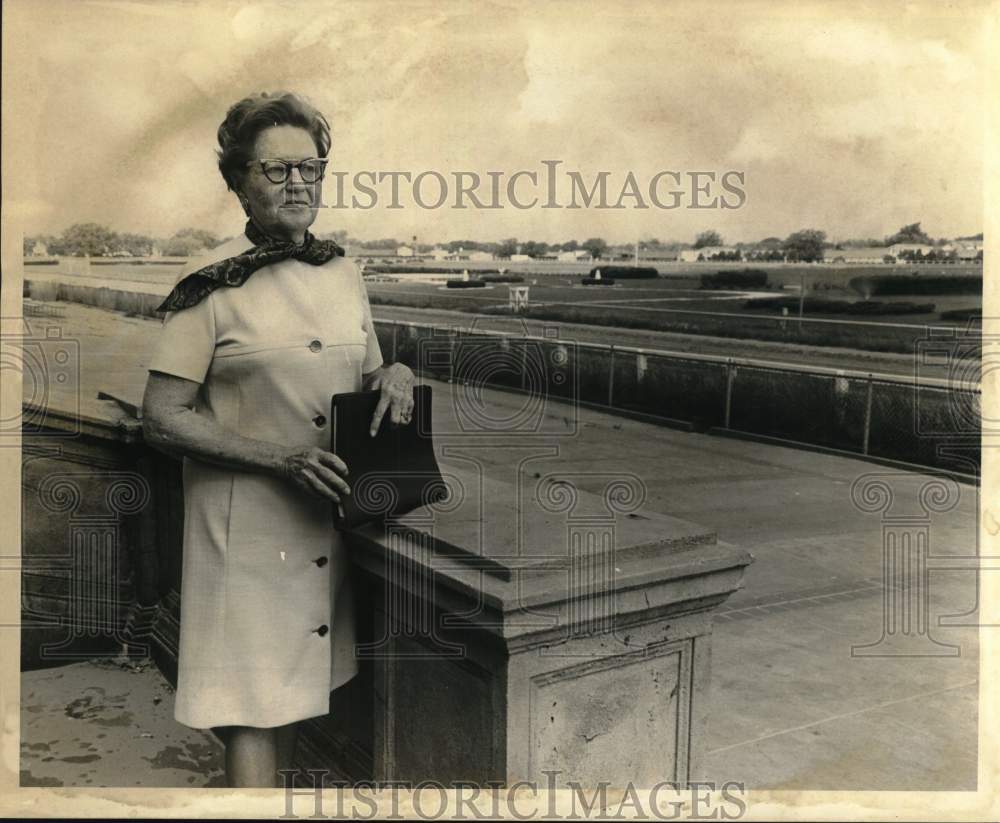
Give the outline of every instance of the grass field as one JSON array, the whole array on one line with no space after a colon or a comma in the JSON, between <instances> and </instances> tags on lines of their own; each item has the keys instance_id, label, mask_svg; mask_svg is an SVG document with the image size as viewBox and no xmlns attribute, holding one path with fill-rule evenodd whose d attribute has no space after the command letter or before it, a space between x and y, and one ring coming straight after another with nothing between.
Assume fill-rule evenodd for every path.
<instances>
[{"instance_id":1,"label":"grass field","mask_svg":"<svg viewBox=\"0 0 1000 823\"><path fill-rule=\"evenodd\" d=\"M981 267L953 265L897 266L813 265L770 264L753 267L768 271L768 289L754 292L699 290L700 274L748 267L744 264L694 264L658 263L659 279L619 280L612 286L581 286L580 278L592 265L536 261L509 265L510 271L523 274L529 290L528 316L538 319L627 328L865 349L875 351L912 351L913 340L925 335L925 326L942 326L962 331L969 327L965 322L941 320L941 311L981 308L981 295L895 295L875 300L934 304L933 312L898 315L807 314L800 324L793 309L785 319L778 310L744 307L749 298L776 295L797 296L804 284L807 294L828 298L855 301L861 297L847 285L852 278L867 275L898 276L902 278L981 274ZM372 304L423 309L442 309L493 315L505 313L509 303L508 286L500 283L467 292L445 288L443 281L448 275L436 275L440 282L427 282L431 279L416 266L409 272L369 278L367 286ZM126 263L80 269L61 275L55 267L37 267L27 273L45 280L58 275L66 282L100 279L98 284L125 291L141 291L144 285L156 284L158 291L168 290L181 271L181 264L149 266ZM473 274L470 263L451 262L457 276L465 267ZM495 269L498 263L490 261L479 266Z\"/></svg>"},{"instance_id":2,"label":"grass field","mask_svg":"<svg viewBox=\"0 0 1000 823\"><path fill-rule=\"evenodd\" d=\"M753 297L783 295L799 296L800 282L789 282L784 289L749 292L699 290L695 279L688 277L651 280L619 280L612 286L580 286L578 277L554 276L528 277L524 284L529 287L529 306L538 311L561 307L601 307L611 318L620 317L623 324L638 311L644 316L684 311L736 313L751 316L775 317L781 313L775 309L743 308L746 301ZM368 282L368 291L373 303L424 308L443 308L492 313L509 303L507 286L501 285L460 293L445 288L439 284L406 281L404 276L397 282ZM885 302L898 301L935 304L932 313L881 316L837 314L834 319L872 322L941 324L940 311L981 307L981 297L977 295L895 295L890 298L874 298ZM839 284L820 288L806 286L809 294L854 301L861 297L847 286L847 281L858 274L851 271Z\"/></svg>"}]
</instances>

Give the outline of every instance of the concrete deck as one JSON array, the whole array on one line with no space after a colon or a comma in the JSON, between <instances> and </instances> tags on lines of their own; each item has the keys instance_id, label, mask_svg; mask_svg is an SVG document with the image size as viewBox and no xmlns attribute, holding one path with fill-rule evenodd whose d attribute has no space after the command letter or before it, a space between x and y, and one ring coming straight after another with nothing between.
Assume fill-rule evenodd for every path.
<instances>
[{"instance_id":1,"label":"concrete deck","mask_svg":"<svg viewBox=\"0 0 1000 823\"><path fill-rule=\"evenodd\" d=\"M662 428L587 410L554 404L548 408L544 428L554 435L537 438L538 451L554 445L559 454L544 461L546 469L581 473L580 487L599 492L610 472L637 474L646 483L650 508L717 528L721 539L748 547L758 559L748 570L745 588L729 601L717 621L714 644L708 779L744 781L749 788L856 790L975 790L977 775L978 631L976 623L976 572L946 568L929 574L930 631L937 642L913 657L852 656L852 647L878 641L883 627L881 515L860 511L851 500L851 483L866 473L884 476L902 513L919 514L918 493L929 477L894 471L858 460ZM134 671L104 660L22 675L22 785L109 786L220 786L221 750L214 738L172 722L172 693L153 666ZM111 313L72 306L62 322L80 341L84 372L108 375L101 387L134 398L146 379L142 366L150 322L129 317L121 335L109 328ZM941 567L976 554L978 489L964 484L954 509L930 517L930 553ZM439 447L496 444L478 455L488 475L507 480L511 459L502 437L479 438L439 436ZM498 418L513 415L525 402L519 395L487 391L483 397ZM448 385L435 383L435 420L441 423L454 413Z\"/></svg>"}]
</instances>

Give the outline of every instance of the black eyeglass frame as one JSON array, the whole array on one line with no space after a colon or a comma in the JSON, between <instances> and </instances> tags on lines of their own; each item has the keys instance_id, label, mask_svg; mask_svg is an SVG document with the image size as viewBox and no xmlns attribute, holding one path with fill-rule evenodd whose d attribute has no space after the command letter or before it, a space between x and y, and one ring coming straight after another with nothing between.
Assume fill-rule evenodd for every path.
<instances>
[{"instance_id":1,"label":"black eyeglass frame","mask_svg":"<svg viewBox=\"0 0 1000 823\"><path fill-rule=\"evenodd\" d=\"M289 161L277 158L262 158L246 162L248 167L259 163L261 172L270 183L277 185L284 184L289 178L293 169L298 169L303 182L311 185L324 179L326 167L329 162L327 158L307 158L297 161ZM318 176L310 180L304 172L304 167L306 163L311 164L316 163L320 165ZM279 179L275 179L268 172L267 164L280 164L283 168L283 176Z\"/></svg>"}]
</instances>

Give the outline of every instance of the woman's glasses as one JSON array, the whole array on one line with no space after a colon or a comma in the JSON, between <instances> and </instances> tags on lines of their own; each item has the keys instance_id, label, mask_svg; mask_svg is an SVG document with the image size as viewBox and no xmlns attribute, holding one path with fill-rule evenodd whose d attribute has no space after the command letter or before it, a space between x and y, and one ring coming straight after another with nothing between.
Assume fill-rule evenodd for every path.
<instances>
[{"instance_id":1,"label":"woman's glasses","mask_svg":"<svg viewBox=\"0 0 1000 823\"><path fill-rule=\"evenodd\" d=\"M291 173L292 169L298 168L303 183L315 183L323 178L328 160L323 158L308 158L298 161L288 161L277 159L261 159L248 162L248 166L258 163L264 176L273 184L281 184L286 182Z\"/></svg>"}]
</instances>

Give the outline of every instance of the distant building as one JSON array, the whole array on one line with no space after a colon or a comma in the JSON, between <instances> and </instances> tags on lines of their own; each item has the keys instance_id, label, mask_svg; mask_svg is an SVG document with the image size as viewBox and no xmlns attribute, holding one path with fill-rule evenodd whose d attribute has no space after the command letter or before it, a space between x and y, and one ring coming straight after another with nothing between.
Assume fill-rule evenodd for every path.
<instances>
[{"instance_id":1,"label":"distant building","mask_svg":"<svg viewBox=\"0 0 1000 823\"><path fill-rule=\"evenodd\" d=\"M48 256L48 250L46 244L39 240L34 243L31 250L31 256L38 257L43 257Z\"/></svg>"},{"instance_id":2,"label":"distant building","mask_svg":"<svg viewBox=\"0 0 1000 823\"><path fill-rule=\"evenodd\" d=\"M926 255L936 248L928 244L905 243L896 243L889 247L888 252L898 259L902 255L910 254L914 255L917 254Z\"/></svg>"},{"instance_id":3,"label":"distant building","mask_svg":"<svg viewBox=\"0 0 1000 823\"><path fill-rule=\"evenodd\" d=\"M437 261L440 261L448 259L449 253L447 249L438 246L433 248L430 254L432 258Z\"/></svg>"},{"instance_id":4,"label":"distant building","mask_svg":"<svg viewBox=\"0 0 1000 823\"><path fill-rule=\"evenodd\" d=\"M154 244L150 250L149 257L158 258L162 257L162 251L158 246Z\"/></svg>"},{"instance_id":5,"label":"distant building","mask_svg":"<svg viewBox=\"0 0 1000 823\"><path fill-rule=\"evenodd\" d=\"M942 252L954 252L957 259L964 260L973 260L980 257L983 249L983 241L976 239L966 239L958 238L939 248Z\"/></svg>"},{"instance_id":6,"label":"distant building","mask_svg":"<svg viewBox=\"0 0 1000 823\"><path fill-rule=\"evenodd\" d=\"M828 253L833 262L854 263L864 263L873 264L886 262L885 258L889 256L895 258L888 247L850 247L840 250L832 249Z\"/></svg>"},{"instance_id":7,"label":"distant building","mask_svg":"<svg viewBox=\"0 0 1000 823\"><path fill-rule=\"evenodd\" d=\"M676 250L669 250L656 247L640 251L640 261L677 261L679 258L679 252Z\"/></svg>"},{"instance_id":8,"label":"distant building","mask_svg":"<svg viewBox=\"0 0 1000 823\"><path fill-rule=\"evenodd\" d=\"M400 246L396 249L396 255L400 257L414 257L414 250L409 246L404 245Z\"/></svg>"},{"instance_id":9,"label":"distant building","mask_svg":"<svg viewBox=\"0 0 1000 823\"><path fill-rule=\"evenodd\" d=\"M490 252L479 250L469 252L468 259L471 261L489 261L493 260L493 256Z\"/></svg>"},{"instance_id":10,"label":"distant building","mask_svg":"<svg viewBox=\"0 0 1000 823\"><path fill-rule=\"evenodd\" d=\"M981 257L982 253L982 241L961 241L955 243L954 250L958 259L963 260L974 260Z\"/></svg>"},{"instance_id":11,"label":"distant building","mask_svg":"<svg viewBox=\"0 0 1000 823\"><path fill-rule=\"evenodd\" d=\"M531 256L524 254L513 254L509 257L511 262L526 262L532 260Z\"/></svg>"},{"instance_id":12,"label":"distant building","mask_svg":"<svg viewBox=\"0 0 1000 823\"><path fill-rule=\"evenodd\" d=\"M709 261L721 257L735 259L743 259L740 250L734 247L716 246L710 246L697 249L686 249L681 251L679 258L682 262L695 262L700 260Z\"/></svg>"},{"instance_id":13,"label":"distant building","mask_svg":"<svg viewBox=\"0 0 1000 823\"><path fill-rule=\"evenodd\" d=\"M590 259L591 255L589 251L582 249L578 249L576 250L559 252L556 259L560 261L569 262L574 262L582 260Z\"/></svg>"}]
</instances>

